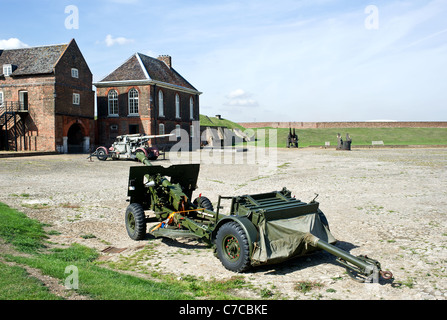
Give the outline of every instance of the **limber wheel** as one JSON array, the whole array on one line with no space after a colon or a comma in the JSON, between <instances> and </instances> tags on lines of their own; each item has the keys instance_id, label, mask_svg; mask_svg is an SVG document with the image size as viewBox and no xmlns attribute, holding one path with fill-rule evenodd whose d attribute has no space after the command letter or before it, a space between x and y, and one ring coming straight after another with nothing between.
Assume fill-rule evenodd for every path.
<instances>
[{"instance_id":1,"label":"limber wheel","mask_svg":"<svg viewBox=\"0 0 447 320\"><path fill-rule=\"evenodd\" d=\"M249 245L247 237L244 231L237 222L232 222L224 224L218 231L216 238L217 255L224 267L235 272L243 272L250 268Z\"/></svg>"},{"instance_id":2,"label":"limber wheel","mask_svg":"<svg viewBox=\"0 0 447 320\"><path fill-rule=\"evenodd\" d=\"M96 152L96 155L99 160L104 161L108 158L107 152L105 148L101 147L102 148L98 148Z\"/></svg>"},{"instance_id":3,"label":"limber wheel","mask_svg":"<svg viewBox=\"0 0 447 320\"><path fill-rule=\"evenodd\" d=\"M125 215L125 219L126 229L128 234L131 239L136 240L141 240L145 238L146 232L146 224L144 211L141 205L137 203L132 203L127 207Z\"/></svg>"},{"instance_id":4,"label":"limber wheel","mask_svg":"<svg viewBox=\"0 0 447 320\"><path fill-rule=\"evenodd\" d=\"M213 206L211 202L207 197L202 196L197 198L196 198L193 203L194 204L202 208L204 208L207 210L214 211L214 210Z\"/></svg>"}]
</instances>

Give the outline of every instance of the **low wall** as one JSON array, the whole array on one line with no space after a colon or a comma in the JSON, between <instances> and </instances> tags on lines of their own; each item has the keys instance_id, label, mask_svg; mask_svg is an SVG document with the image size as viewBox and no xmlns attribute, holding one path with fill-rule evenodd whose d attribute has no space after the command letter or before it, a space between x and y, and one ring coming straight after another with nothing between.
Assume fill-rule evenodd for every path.
<instances>
[{"instance_id":1,"label":"low wall","mask_svg":"<svg viewBox=\"0 0 447 320\"><path fill-rule=\"evenodd\" d=\"M243 122L239 124L245 128L257 128L261 127L284 128L310 129L323 128L410 128L408 127L417 128L447 128L447 122L437 121L418 121L396 122L380 122L373 121L369 122Z\"/></svg>"}]
</instances>

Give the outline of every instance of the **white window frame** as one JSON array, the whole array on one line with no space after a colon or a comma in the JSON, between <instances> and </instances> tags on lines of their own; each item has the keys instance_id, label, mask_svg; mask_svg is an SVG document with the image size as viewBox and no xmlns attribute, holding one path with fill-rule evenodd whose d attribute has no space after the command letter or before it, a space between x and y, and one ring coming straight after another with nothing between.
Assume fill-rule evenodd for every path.
<instances>
[{"instance_id":1,"label":"white window frame","mask_svg":"<svg viewBox=\"0 0 447 320\"><path fill-rule=\"evenodd\" d=\"M12 73L12 65L10 64L4 64L3 67L3 72L4 76L10 76Z\"/></svg>"},{"instance_id":2,"label":"white window frame","mask_svg":"<svg viewBox=\"0 0 447 320\"><path fill-rule=\"evenodd\" d=\"M0 108L3 104L3 93L4 92L0 91Z\"/></svg>"},{"instance_id":3,"label":"white window frame","mask_svg":"<svg viewBox=\"0 0 447 320\"><path fill-rule=\"evenodd\" d=\"M80 94L78 93L73 93L73 105L80 105Z\"/></svg>"},{"instance_id":4,"label":"white window frame","mask_svg":"<svg viewBox=\"0 0 447 320\"><path fill-rule=\"evenodd\" d=\"M181 137L181 127L178 123L175 127L175 131L176 137L177 138Z\"/></svg>"},{"instance_id":5,"label":"white window frame","mask_svg":"<svg viewBox=\"0 0 447 320\"><path fill-rule=\"evenodd\" d=\"M79 78L79 72L77 68L71 68L71 76L74 78Z\"/></svg>"},{"instance_id":6,"label":"white window frame","mask_svg":"<svg viewBox=\"0 0 447 320\"><path fill-rule=\"evenodd\" d=\"M114 89L113 89L109 91L108 96L108 115L111 116L118 116L119 114L118 96L118 92Z\"/></svg>"},{"instance_id":7,"label":"white window frame","mask_svg":"<svg viewBox=\"0 0 447 320\"><path fill-rule=\"evenodd\" d=\"M29 104L28 91L24 90L20 90L19 93L19 106L21 110L28 110Z\"/></svg>"},{"instance_id":8,"label":"white window frame","mask_svg":"<svg viewBox=\"0 0 447 320\"><path fill-rule=\"evenodd\" d=\"M180 98L178 94L176 94L175 97L175 113L176 111L175 117L179 119L180 117Z\"/></svg>"},{"instance_id":9,"label":"white window frame","mask_svg":"<svg viewBox=\"0 0 447 320\"><path fill-rule=\"evenodd\" d=\"M164 99L163 92L164 91L160 90L158 92L158 99L159 117L164 117Z\"/></svg>"},{"instance_id":10,"label":"white window frame","mask_svg":"<svg viewBox=\"0 0 447 320\"><path fill-rule=\"evenodd\" d=\"M134 88L133 88L129 90L128 95L128 115L139 115L139 91Z\"/></svg>"},{"instance_id":11,"label":"white window frame","mask_svg":"<svg viewBox=\"0 0 447 320\"><path fill-rule=\"evenodd\" d=\"M193 97L190 97L190 119L192 119L193 121L194 117L194 102Z\"/></svg>"},{"instance_id":12,"label":"white window frame","mask_svg":"<svg viewBox=\"0 0 447 320\"><path fill-rule=\"evenodd\" d=\"M162 123L160 123L159 126L159 135L161 135L165 134L165 125Z\"/></svg>"}]
</instances>

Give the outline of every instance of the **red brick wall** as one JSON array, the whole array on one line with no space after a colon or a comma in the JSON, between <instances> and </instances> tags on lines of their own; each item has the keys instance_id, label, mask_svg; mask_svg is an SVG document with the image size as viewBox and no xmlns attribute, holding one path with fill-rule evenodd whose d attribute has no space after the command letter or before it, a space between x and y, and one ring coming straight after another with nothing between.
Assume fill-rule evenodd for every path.
<instances>
[{"instance_id":1,"label":"red brick wall","mask_svg":"<svg viewBox=\"0 0 447 320\"><path fill-rule=\"evenodd\" d=\"M257 128L261 127L284 128L297 128L301 129L312 128L382 128L405 127L419 127L426 128L424 127L441 128L447 128L447 122L437 121L416 121L412 122L407 122L246 122L238 123L245 128Z\"/></svg>"},{"instance_id":2,"label":"red brick wall","mask_svg":"<svg viewBox=\"0 0 447 320\"><path fill-rule=\"evenodd\" d=\"M177 124L180 124L182 129L186 130L189 133L192 122L190 118L190 96L194 101L194 105L193 109L195 120L198 120L199 110L199 105L198 96L178 91L151 85L102 87L98 84L97 89L97 101L99 145L110 145L114 140L116 136L129 133L129 125L139 125L139 133L151 135L159 134L159 123L165 124L165 133L167 134L174 130ZM139 93L139 116L128 116L128 91L133 88L137 89ZM118 91L118 98L119 116L109 116L108 111L108 94L111 89ZM158 95L159 89L163 91L164 117L158 117ZM177 93L180 98L180 119L175 118L175 96ZM168 145L176 142L170 142L168 138L159 138L149 143L160 145ZM115 131L110 130L112 125L117 125L119 130Z\"/></svg>"},{"instance_id":3,"label":"red brick wall","mask_svg":"<svg viewBox=\"0 0 447 320\"><path fill-rule=\"evenodd\" d=\"M28 91L28 107L29 111L28 115L24 116L25 130L25 139L20 131L19 133L18 150L43 151L55 151L55 143L54 141L55 131L53 95L54 89L54 76L50 75L43 76L23 77L17 77L13 78L7 77L1 82L4 97L4 101L8 101L19 102L19 91Z\"/></svg>"},{"instance_id":4,"label":"red brick wall","mask_svg":"<svg viewBox=\"0 0 447 320\"><path fill-rule=\"evenodd\" d=\"M18 150L41 151L57 151L59 146L63 145L63 136L67 134L70 125L77 121L85 122L85 135L90 136L91 144L95 143L94 100L94 92L92 88L92 75L76 43L71 41L57 63L55 69L55 74L47 75L42 75L7 77L0 82L4 97L4 101L19 101L19 91L23 90L28 92L29 114L24 118L25 128L25 137L19 132ZM73 105L73 93L80 93L80 105ZM79 78L72 78L71 73L71 68L77 68L79 72Z\"/></svg>"},{"instance_id":5,"label":"red brick wall","mask_svg":"<svg viewBox=\"0 0 447 320\"><path fill-rule=\"evenodd\" d=\"M55 101L56 105L55 112L57 129L54 136L56 145L61 146L63 143L63 137L66 136L71 125L77 121L84 129L84 135L90 137L90 143L94 145L96 137L95 135L94 112L94 101L95 97L92 88L92 74L80 50L75 42L71 42L58 62L55 69L56 79L56 84L55 88L56 96ZM79 105L73 104L73 94L76 93L80 95L80 101ZM78 78L72 77L71 72L72 67L78 69Z\"/></svg>"},{"instance_id":6,"label":"red brick wall","mask_svg":"<svg viewBox=\"0 0 447 320\"><path fill-rule=\"evenodd\" d=\"M151 128L150 105L150 86L129 86L99 87L97 89L97 102L98 124L98 145L107 145L112 144L116 136L130 133L129 132L129 125L138 125L139 133L148 134L152 134ZM109 116L108 107L108 94L110 90L116 90L118 94L118 116ZM135 88L138 92L138 111L140 116L133 116L129 115L129 91ZM118 126L118 130L112 130L111 128L112 124Z\"/></svg>"},{"instance_id":7,"label":"red brick wall","mask_svg":"<svg viewBox=\"0 0 447 320\"><path fill-rule=\"evenodd\" d=\"M56 81L56 113L75 115L94 118L94 92L92 89L92 74L79 49L75 43L71 42L58 62L55 69ZM73 93L80 93L80 105L73 105ZM71 72L72 67L78 69L78 78L72 77Z\"/></svg>"}]
</instances>

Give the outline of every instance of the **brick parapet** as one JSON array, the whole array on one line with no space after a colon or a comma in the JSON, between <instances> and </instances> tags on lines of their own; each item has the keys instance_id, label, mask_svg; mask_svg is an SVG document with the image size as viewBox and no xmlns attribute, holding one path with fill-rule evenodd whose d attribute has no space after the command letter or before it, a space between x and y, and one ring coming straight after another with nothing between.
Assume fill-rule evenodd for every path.
<instances>
[{"instance_id":1,"label":"brick parapet","mask_svg":"<svg viewBox=\"0 0 447 320\"><path fill-rule=\"evenodd\" d=\"M447 128L447 122L443 121L398 121L394 122L382 121L366 121L364 122L240 122L239 124L245 128L258 128L262 127L283 128L309 129L324 128Z\"/></svg>"}]
</instances>

